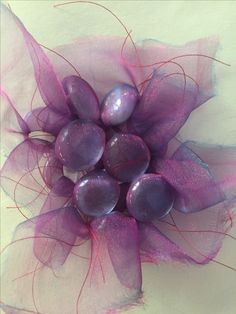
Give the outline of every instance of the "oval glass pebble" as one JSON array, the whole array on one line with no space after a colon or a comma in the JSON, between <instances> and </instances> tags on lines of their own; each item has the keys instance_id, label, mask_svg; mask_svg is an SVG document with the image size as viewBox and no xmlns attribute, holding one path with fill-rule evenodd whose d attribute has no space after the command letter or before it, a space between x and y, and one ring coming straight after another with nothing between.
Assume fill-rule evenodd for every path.
<instances>
[{"instance_id":1,"label":"oval glass pebble","mask_svg":"<svg viewBox=\"0 0 236 314\"><path fill-rule=\"evenodd\" d=\"M72 75L64 78L62 83L64 90L68 97L71 108L72 113L77 114L80 119L86 120L97 121L100 117L99 102L95 92L92 88L86 81L81 78L77 76Z\"/></svg>"},{"instance_id":2,"label":"oval glass pebble","mask_svg":"<svg viewBox=\"0 0 236 314\"><path fill-rule=\"evenodd\" d=\"M116 134L107 142L103 156L103 160L104 166L108 173L121 182L130 182L138 176L143 174L149 166L150 159L150 155L149 150L147 146L141 138L135 135L129 134Z\"/></svg>"},{"instance_id":3,"label":"oval glass pebble","mask_svg":"<svg viewBox=\"0 0 236 314\"><path fill-rule=\"evenodd\" d=\"M116 86L113 90L108 93L103 102L102 110L101 115L102 120L105 125L118 125L126 121L131 115L139 98L139 94L136 88L130 85L126 84L121 84Z\"/></svg>"},{"instance_id":4,"label":"oval glass pebble","mask_svg":"<svg viewBox=\"0 0 236 314\"><path fill-rule=\"evenodd\" d=\"M101 171L97 170L86 175L79 180L76 185L74 191L74 195L75 203L78 209L84 214L89 216L98 217L111 212L117 204L119 197L120 191L119 184L104 171L100 170Z\"/></svg>"},{"instance_id":5,"label":"oval glass pebble","mask_svg":"<svg viewBox=\"0 0 236 314\"><path fill-rule=\"evenodd\" d=\"M175 198L175 191L171 185L160 175L156 174L146 174L136 179L131 185L127 194L126 203L127 201L127 208L130 214L139 221L146 222L150 222L157 219L162 218L168 214L171 210L173 206Z\"/></svg>"},{"instance_id":6,"label":"oval glass pebble","mask_svg":"<svg viewBox=\"0 0 236 314\"><path fill-rule=\"evenodd\" d=\"M100 159L103 153L105 145L105 134L103 130L95 124L90 122L83 122L76 120L70 123L61 130L57 137L55 144L55 151L57 156L64 165L73 170L79 171L88 169L96 164Z\"/></svg>"}]
</instances>

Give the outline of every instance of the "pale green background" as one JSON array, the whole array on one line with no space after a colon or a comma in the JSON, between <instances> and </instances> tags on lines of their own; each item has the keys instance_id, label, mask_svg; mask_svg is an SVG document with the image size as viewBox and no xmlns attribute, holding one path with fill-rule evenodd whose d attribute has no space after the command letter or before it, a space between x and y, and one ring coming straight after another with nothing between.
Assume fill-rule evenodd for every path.
<instances>
[{"instance_id":1,"label":"pale green background","mask_svg":"<svg viewBox=\"0 0 236 314\"><path fill-rule=\"evenodd\" d=\"M212 118L200 125L199 120L201 109L192 115L185 129L191 138L213 142L229 144L236 144L236 20L236 1L104 1L100 3L107 6L122 18L128 29L132 29L134 39L155 38L161 41L174 44L182 44L188 41L215 34L219 35L222 47L218 53L217 57L231 64L231 69L226 69L220 65L216 65L218 96L207 103L207 109L211 114ZM236 306L236 273L213 263L204 267L175 265L145 266L143 271L145 298L145 306L133 309L129 313L166 314L234 314ZM85 4L78 4L64 7L59 10L52 7L54 1L8 1L12 9L20 18L29 30L39 42L52 47L82 35L93 34L117 34L126 36L120 27L109 14L98 8ZM21 218L17 211L6 209L12 202L4 196L2 200L2 211L1 215L2 233L1 244L3 245L9 242L14 228ZM217 259L236 267L236 244L233 240L225 239L223 248ZM76 24L74 18L71 24L70 15L77 16ZM236 234L235 226L231 234ZM190 124L193 131L188 131ZM184 131L182 137L186 137Z\"/></svg>"}]
</instances>

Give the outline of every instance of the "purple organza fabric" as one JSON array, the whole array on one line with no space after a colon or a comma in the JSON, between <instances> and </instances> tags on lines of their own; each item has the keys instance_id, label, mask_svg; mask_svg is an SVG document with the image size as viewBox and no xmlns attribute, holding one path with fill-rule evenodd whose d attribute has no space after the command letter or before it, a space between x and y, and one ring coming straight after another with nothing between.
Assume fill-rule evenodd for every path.
<instances>
[{"instance_id":1,"label":"purple organza fabric","mask_svg":"<svg viewBox=\"0 0 236 314\"><path fill-rule=\"evenodd\" d=\"M27 210L26 221L17 227L12 242L4 251L2 309L9 314L21 313L64 314L74 313L91 314L114 313L119 310L142 302L142 283L141 262L177 262L203 264L212 260L220 249L225 232L230 228L232 210L236 196L236 148L203 145L191 142L177 143L173 140L193 110L197 108L213 96L212 61L217 49L217 41L213 38L201 39L181 47L168 46L148 39L137 45L137 52L131 44L126 44L123 57L120 53L123 42L122 38L104 37L82 38L71 44L59 47L57 51L70 61L79 71L82 78L93 87L100 101L117 83L126 83L137 87L141 95L140 101L131 117L121 128L123 132L129 132L141 136L150 148L152 159L151 171L159 173L177 190L177 196L173 211L164 219L155 221L151 224L139 223L133 218L117 211L89 222L83 219L74 208L72 195L74 186L73 178L65 176L66 171L54 156L54 138L65 124L73 119L61 82L68 75L75 74L70 66L62 59L52 54L47 55L15 15L10 12L5 6L1 6L4 29L3 33L2 70L1 76L2 116L1 123L3 128L2 147L8 157L1 170L1 184L3 189L14 201L19 211L23 208ZM37 132L44 133L44 138L38 136Z\"/></svg>"}]
</instances>

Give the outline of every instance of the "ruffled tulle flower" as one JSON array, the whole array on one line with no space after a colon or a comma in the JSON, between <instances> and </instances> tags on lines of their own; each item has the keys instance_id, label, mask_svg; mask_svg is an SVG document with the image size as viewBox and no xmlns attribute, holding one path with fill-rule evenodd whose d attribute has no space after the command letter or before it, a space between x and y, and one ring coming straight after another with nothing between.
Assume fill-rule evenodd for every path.
<instances>
[{"instance_id":1,"label":"ruffled tulle flower","mask_svg":"<svg viewBox=\"0 0 236 314\"><path fill-rule=\"evenodd\" d=\"M182 47L168 46L152 40L146 40L135 47L127 42L122 56L119 52L124 45L122 38L104 37L82 38L76 42L56 48L57 54L63 55L63 59L54 54L48 55L28 32L18 18L2 5L2 16L6 31L3 35L4 48L3 52L1 92L3 105L2 124L4 135L2 140L4 152L8 157L1 170L1 184L3 189L14 201L19 210L27 219L17 227L12 241L4 251L4 263L2 280L4 284L1 307L7 313L80 314L111 313L142 302L142 281L141 262L176 262L204 264L214 259L221 247L225 234L231 227L232 209L235 204L236 190L236 148L230 147L204 145L190 141L183 143L175 137L193 111L214 96L212 70L212 65L218 44L216 39L208 38L189 43ZM55 151L55 143L61 130L74 121L78 123L87 119L103 128L107 140L118 134L140 137L149 150L148 165L143 172L161 177L174 191L173 205L166 215L157 218L148 213L145 219L131 209L127 211L127 202L132 209L130 182L120 183L120 198L111 212L103 215L96 215L92 218L82 213L75 205L75 183L96 168L102 169L103 165L112 176L117 177L101 158L94 167L78 171L64 165ZM138 98L132 111L124 111L128 118L114 127L106 126L100 119L101 105L112 89L121 84L126 84L137 90ZM62 83L65 78L74 75L83 79L82 98L87 110L72 108L68 93ZM131 155L122 174L119 167L119 175L128 175L144 159ZM94 92L91 97L85 97L86 90L92 88ZM64 60L70 60L79 75ZM103 122L109 120L104 112ZM93 105L98 102L98 111ZM90 148L97 146L95 141Z\"/></svg>"}]
</instances>

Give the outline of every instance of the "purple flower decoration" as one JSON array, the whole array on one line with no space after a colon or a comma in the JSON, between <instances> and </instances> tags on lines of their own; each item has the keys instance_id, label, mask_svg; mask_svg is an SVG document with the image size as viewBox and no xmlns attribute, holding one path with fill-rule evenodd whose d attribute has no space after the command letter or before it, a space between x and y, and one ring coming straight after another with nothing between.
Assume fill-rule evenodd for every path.
<instances>
[{"instance_id":1,"label":"purple flower decoration","mask_svg":"<svg viewBox=\"0 0 236 314\"><path fill-rule=\"evenodd\" d=\"M235 204L236 190L236 149L232 147L212 146L191 142L182 143L175 137L192 112L213 96L212 65L218 42L213 38L201 39L181 47L168 46L152 40L144 40L136 49L127 43L124 56L119 53L124 39L110 37L86 38L58 48L57 53L63 55L65 59L51 54L47 55L16 16L5 7L1 6L4 25L7 32L3 32L5 47L3 53L1 93L3 104L2 125L4 129L3 147L8 157L1 171L1 184L3 189L14 201L19 210L23 208L27 210L26 220L17 227L12 241L3 253L6 257L3 272L4 291L0 305L5 313L90 314L115 313L132 305L142 303L142 281L141 262L161 263L175 261L202 264L212 261L220 249L225 233L230 229L232 217L231 210ZM79 72L79 77L64 60L69 60Z\"/></svg>"}]
</instances>

